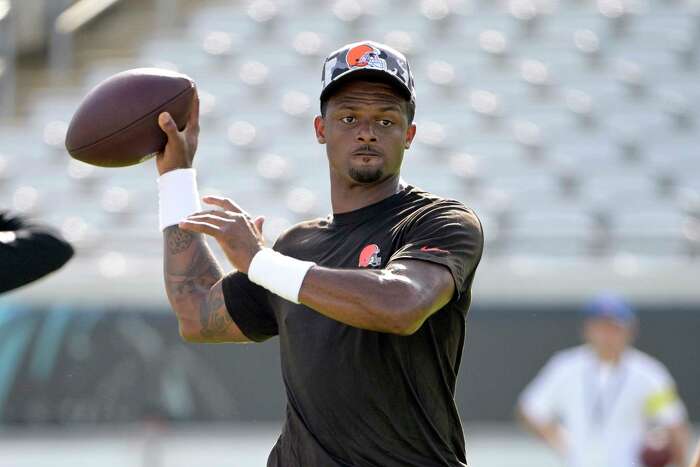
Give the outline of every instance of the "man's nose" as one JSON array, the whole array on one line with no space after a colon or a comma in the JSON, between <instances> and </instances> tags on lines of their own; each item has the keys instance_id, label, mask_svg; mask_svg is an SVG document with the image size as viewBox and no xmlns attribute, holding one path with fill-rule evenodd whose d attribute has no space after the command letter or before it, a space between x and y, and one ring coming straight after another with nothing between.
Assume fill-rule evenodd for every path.
<instances>
[{"instance_id":1,"label":"man's nose","mask_svg":"<svg viewBox=\"0 0 700 467\"><path fill-rule=\"evenodd\" d=\"M374 133L371 122L365 121L359 124L356 138L358 142L367 143L376 142L377 140L376 136Z\"/></svg>"}]
</instances>

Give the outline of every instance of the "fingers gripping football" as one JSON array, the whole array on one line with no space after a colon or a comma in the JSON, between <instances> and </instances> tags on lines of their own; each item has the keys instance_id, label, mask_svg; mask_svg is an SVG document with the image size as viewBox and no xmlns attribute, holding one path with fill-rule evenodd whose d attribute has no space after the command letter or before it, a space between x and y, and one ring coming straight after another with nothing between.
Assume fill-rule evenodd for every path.
<instances>
[{"instance_id":1,"label":"fingers gripping football","mask_svg":"<svg viewBox=\"0 0 700 467\"><path fill-rule=\"evenodd\" d=\"M163 152L158 154L156 158L156 163L159 174L161 175L172 170L192 167L193 159L198 145L199 127L199 99L196 92L193 97L192 109L189 118L185 127L182 131L179 131L175 122L168 112L164 112L159 115L158 122L162 130L167 136L167 143Z\"/></svg>"},{"instance_id":2,"label":"fingers gripping football","mask_svg":"<svg viewBox=\"0 0 700 467\"><path fill-rule=\"evenodd\" d=\"M213 204L226 209L222 211L216 210L204 211L193 214L179 224L181 229L204 234L214 237L233 266L241 272L247 273L252 258L264 245L262 230L264 220L261 216L252 219L232 201L226 198L206 197L202 200L208 204Z\"/></svg>"}]
</instances>

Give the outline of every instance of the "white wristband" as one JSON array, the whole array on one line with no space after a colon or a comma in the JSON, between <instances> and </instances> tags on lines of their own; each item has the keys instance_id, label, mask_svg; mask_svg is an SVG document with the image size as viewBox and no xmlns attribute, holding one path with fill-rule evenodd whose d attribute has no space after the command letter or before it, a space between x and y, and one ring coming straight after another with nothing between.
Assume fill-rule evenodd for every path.
<instances>
[{"instance_id":1,"label":"white wristband","mask_svg":"<svg viewBox=\"0 0 700 467\"><path fill-rule=\"evenodd\" d=\"M158 185L159 201L159 225L161 231L170 226L175 225L191 214L201 211L201 206L197 186L195 169L190 168L188 169L178 169L167 172L159 177L157 181Z\"/></svg>"},{"instance_id":2,"label":"white wristband","mask_svg":"<svg viewBox=\"0 0 700 467\"><path fill-rule=\"evenodd\" d=\"M269 248L263 248L254 256L249 266L248 275L250 281L259 285L289 301L299 304L299 295L304 278L308 271L315 263L296 259L277 252Z\"/></svg>"}]
</instances>

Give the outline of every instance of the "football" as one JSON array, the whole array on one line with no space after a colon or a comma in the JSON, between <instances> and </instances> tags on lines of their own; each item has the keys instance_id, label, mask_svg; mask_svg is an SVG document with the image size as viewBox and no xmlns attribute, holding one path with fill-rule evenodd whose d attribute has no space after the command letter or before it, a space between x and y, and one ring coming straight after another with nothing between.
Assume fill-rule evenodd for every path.
<instances>
[{"instance_id":1,"label":"football","mask_svg":"<svg viewBox=\"0 0 700 467\"><path fill-rule=\"evenodd\" d=\"M67 131L65 145L70 155L75 159L100 167L122 167L137 164L146 160L163 150L168 138L158 125L158 115L165 111L170 113L180 130L184 128L189 117L196 85L189 76L168 70L155 68L139 68L118 73L101 82L86 95L75 112Z\"/></svg>"},{"instance_id":2,"label":"football","mask_svg":"<svg viewBox=\"0 0 700 467\"><path fill-rule=\"evenodd\" d=\"M642 465L646 467L664 467L670 464L672 459L672 454L667 433L662 430L655 430L647 434L645 441L640 454Z\"/></svg>"}]
</instances>

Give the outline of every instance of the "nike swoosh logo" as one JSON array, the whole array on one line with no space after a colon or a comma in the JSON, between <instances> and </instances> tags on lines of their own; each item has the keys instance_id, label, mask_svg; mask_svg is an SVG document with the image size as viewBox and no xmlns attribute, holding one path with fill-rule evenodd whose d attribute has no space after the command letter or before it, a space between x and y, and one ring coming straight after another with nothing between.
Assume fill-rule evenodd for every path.
<instances>
[{"instance_id":1,"label":"nike swoosh logo","mask_svg":"<svg viewBox=\"0 0 700 467\"><path fill-rule=\"evenodd\" d=\"M433 252L450 253L447 251L442 249L431 247L424 246L420 248L420 251L425 252Z\"/></svg>"}]
</instances>

